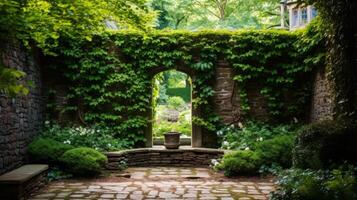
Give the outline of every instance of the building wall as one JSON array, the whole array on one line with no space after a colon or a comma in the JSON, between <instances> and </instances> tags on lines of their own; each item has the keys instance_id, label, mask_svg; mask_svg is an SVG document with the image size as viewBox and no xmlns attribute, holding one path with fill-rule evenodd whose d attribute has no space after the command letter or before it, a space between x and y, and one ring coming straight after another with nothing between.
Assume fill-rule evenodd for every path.
<instances>
[{"instance_id":1,"label":"building wall","mask_svg":"<svg viewBox=\"0 0 357 200\"><path fill-rule=\"evenodd\" d=\"M27 162L27 146L38 132L42 121L41 86L41 74L40 69L36 63L34 57L27 53L20 45L13 43L12 44L8 44L3 47L3 53L1 57L2 61L6 66L24 71L27 75L25 80L34 82L34 87L30 89L30 93L26 96L14 98L9 98L0 93L0 175Z\"/></svg>"},{"instance_id":2,"label":"building wall","mask_svg":"<svg viewBox=\"0 0 357 200\"><path fill-rule=\"evenodd\" d=\"M332 119L333 115L333 92L331 82L330 82L324 69L318 69L314 74L313 88L312 95L311 103L310 118L310 122L314 122L326 119Z\"/></svg>"}]
</instances>

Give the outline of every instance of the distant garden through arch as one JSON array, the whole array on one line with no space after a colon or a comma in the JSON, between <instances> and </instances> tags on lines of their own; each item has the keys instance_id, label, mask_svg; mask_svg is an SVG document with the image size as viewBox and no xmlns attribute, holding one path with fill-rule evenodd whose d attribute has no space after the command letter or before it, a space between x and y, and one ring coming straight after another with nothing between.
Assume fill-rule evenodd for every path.
<instances>
[{"instance_id":1,"label":"distant garden through arch","mask_svg":"<svg viewBox=\"0 0 357 200\"><path fill-rule=\"evenodd\" d=\"M152 123L153 145L162 145L164 134L170 132L177 132L181 134L181 145L191 145L192 127L192 79L188 74L174 70L168 70L159 73L154 76L152 82L153 93L152 96Z\"/></svg>"}]
</instances>

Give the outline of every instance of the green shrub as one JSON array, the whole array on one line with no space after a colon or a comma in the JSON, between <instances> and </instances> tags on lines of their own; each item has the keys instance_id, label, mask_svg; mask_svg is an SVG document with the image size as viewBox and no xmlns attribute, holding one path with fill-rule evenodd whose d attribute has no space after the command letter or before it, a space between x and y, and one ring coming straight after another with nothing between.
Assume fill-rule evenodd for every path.
<instances>
[{"instance_id":1,"label":"green shrub","mask_svg":"<svg viewBox=\"0 0 357 200\"><path fill-rule=\"evenodd\" d=\"M259 142L256 146L256 152L260 155L263 164L270 166L273 164L276 164L282 167L286 168L291 167L292 161L292 151L294 143L294 137L290 135L281 135L277 136L272 139L266 140Z\"/></svg>"},{"instance_id":2,"label":"green shrub","mask_svg":"<svg viewBox=\"0 0 357 200\"><path fill-rule=\"evenodd\" d=\"M67 170L70 172L74 175L81 176L88 176L95 175L99 174L105 165L107 161L107 157L101 153L93 149L89 148L81 147L83 148L76 148L68 151L63 154L60 158L60 159L65 165Z\"/></svg>"},{"instance_id":3,"label":"green shrub","mask_svg":"<svg viewBox=\"0 0 357 200\"><path fill-rule=\"evenodd\" d=\"M357 199L357 181L356 177L351 169L346 171L342 170L325 171L321 170L317 171L309 170L295 169L287 170L280 174L277 182L278 184L278 188L271 196L271 200L353 200Z\"/></svg>"},{"instance_id":4,"label":"green shrub","mask_svg":"<svg viewBox=\"0 0 357 200\"><path fill-rule=\"evenodd\" d=\"M184 109L185 109L186 105L185 101L180 97L176 96L172 96L174 97L169 97L168 102L168 106L169 108L181 111Z\"/></svg>"},{"instance_id":5,"label":"green shrub","mask_svg":"<svg viewBox=\"0 0 357 200\"><path fill-rule=\"evenodd\" d=\"M69 150L74 148L74 147L68 144L64 144L59 142L52 139L44 138L40 138L35 140L31 143L30 144L28 148L30 156L36 161L38 162L42 162L51 164L55 164L59 162L59 160L58 160L62 155L64 153Z\"/></svg>"},{"instance_id":6,"label":"green shrub","mask_svg":"<svg viewBox=\"0 0 357 200\"><path fill-rule=\"evenodd\" d=\"M308 168L315 169L328 168L332 165L338 165L346 162L353 164L357 164L357 158L353 152L357 152L357 146L355 143L357 140L357 126L350 123L338 121L324 121L308 125L299 130L295 147L293 151L293 165L300 168Z\"/></svg>"},{"instance_id":7,"label":"green shrub","mask_svg":"<svg viewBox=\"0 0 357 200\"><path fill-rule=\"evenodd\" d=\"M271 139L278 135L291 135L295 134L296 129L297 125L275 125L275 126L260 122L248 121L239 127L227 126L223 126L216 134L221 137L222 143L222 148L225 149L239 150L243 150L247 148L253 150L258 143L265 140Z\"/></svg>"},{"instance_id":8,"label":"green shrub","mask_svg":"<svg viewBox=\"0 0 357 200\"><path fill-rule=\"evenodd\" d=\"M259 168L261 163L260 158L258 154L252 151L247 150L245 151L240 150L224 155L221 162L217 167L218 170L223 170L225 175L228 176L245 175L249 175L256 174Z\"/></svg>"}]
</instances>

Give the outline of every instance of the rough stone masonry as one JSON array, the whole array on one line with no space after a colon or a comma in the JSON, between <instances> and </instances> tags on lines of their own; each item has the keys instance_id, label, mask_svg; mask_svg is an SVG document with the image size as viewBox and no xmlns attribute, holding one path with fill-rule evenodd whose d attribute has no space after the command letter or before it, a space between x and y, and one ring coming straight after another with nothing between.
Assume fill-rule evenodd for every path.
<instances>
[{"instance_id":1,"label":"rough stone masonry","mask_svg":"<svg viewBox=\"0 0 357 200\"><path fill-rule=\"evenodd\" d=\"M40 69L36 63L34 57L18 44L14 43L10 44L6 44L3 48L0 60L6 66L24 71L27 74L25 79L32 82L34 86L30 88L30 92L28 95L14 98L7 97L0 93L0 175L27 162L27 147L29 143L37 133L42 122L41 85L41 76Z\"/></svg>"}]
</instances>

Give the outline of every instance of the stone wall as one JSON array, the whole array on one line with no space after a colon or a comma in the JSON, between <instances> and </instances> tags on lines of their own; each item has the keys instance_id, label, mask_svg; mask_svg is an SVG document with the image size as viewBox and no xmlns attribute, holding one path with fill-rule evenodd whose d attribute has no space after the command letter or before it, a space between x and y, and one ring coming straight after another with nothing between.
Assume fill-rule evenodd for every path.
<instances>
[{"instance_id":1,"label":"stone wall","mask_svg":"<svg viewBox=\"0 0 357 200\"><path fill-rule=\"evenodd\" d=\"M215 94L213 98L214 106L216 113L222 118L224 123L231 124L236 124L243 119L240 110L239 85L237 82L233 80L235 73L233 69L229 65L227 62L221 60L218 62L215 74L216 74L215 82L214 86ZM258 80L256 81L248 82L246 87L247 91L247 96L251 109L248 115L256 119L266 120L268 115L267 111L267 107L265 98L260 94L261 86Z\"/></svg>"},{"instance_id":2,"label":"stone wall","mask_svg":"<svg viewBox=\"0 0 357 200\"><path fill-rule=\"evenodd\" d=\"M224 155L224 150L212 149L199 148L177 149L159 149L143 148L141 149L126 150L118 152L112 152L106 153L108 160L107 169L119 169L120 163L125 162L129 167L136 166L165 166L188 167L197 167L199 166L206 167L210 165L212 159L217 159Z\"/></svg>"},{"instance_id":3,"label":"stone wall","mask_svg":"<svg viewBox=\"0 0 357 200\"><path fill-rule=\"evenodd\" d=\"M25 96L14 98L7 97L0 93L0 175L27 162L27 147L38 131L42 122L42 109L43 107L41 103L41 74L40 69L34 61L34 57L19 45L14 43L12 45L8 44L2 47L2 54L0 58L5 66L18 69L23 71L27 74L26 81L33 81L34 87L30 89L30 93Z\"/></svg>"},{"instance_id":4,"label":"stone wall","mask_svg":"<svg viewBox=\"0 0 357 200\"><path fill-rule=\"evenodd\" d=\"M332 86L329 80L328 81L327 73L322 69L318 69L314 74L313 88L312 95L311 104L310 117L310 121L313 122L322 120L327 119L332 119L333 115L333 105Z\"/></svg>"},{"instance_id":5,"label":"stone wall","mask_svg":"<svg viewBox=\"0 0 357 200\"><path fill-rule=\"evenodd\" d=\"M228 124L233 123L238 120L240 115L239 98L238 92L235 84L234 77L234 70L229 66L227 62L223 61L220 61L217 66L215 74L216 74L215 78L215 82L214 86L215 94L213 98L214 106L216 113L222 118L223 122Z\"/></svg>"}]
</instances>

